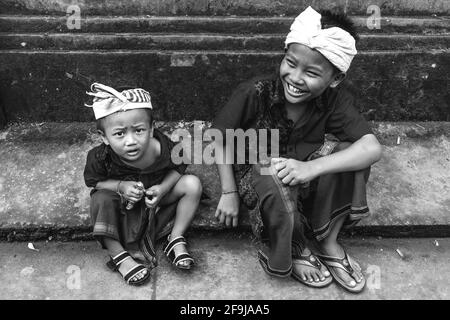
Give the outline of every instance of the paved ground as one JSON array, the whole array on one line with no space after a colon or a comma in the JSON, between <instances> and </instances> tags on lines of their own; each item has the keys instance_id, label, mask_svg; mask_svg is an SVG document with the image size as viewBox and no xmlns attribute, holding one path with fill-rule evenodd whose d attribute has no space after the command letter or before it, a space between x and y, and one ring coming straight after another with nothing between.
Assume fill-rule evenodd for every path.
<instances>
[{"instance_id":1,"label":"paved ground","mask_svg":"<svg viewBox=\"0 0 450 320\"><path fill-rule=\"evenodd\" d=\"M341 241L362 265L368 280L368 286L362 294L354 295L347 293L334 284L324 289L312 289L302 285L291 278L283 279L270 278L262 270L256 258L257 243L248 235L238 235L234 233L204 233L189 236L192 252L198 264L196 269L186 273L173 269L159 250L159 266L152 271L152 279L146 286L137 288L126 285L117 274L109 271L104 264L107 259L106 252L101 250L96 242L37 242L33 244L39 251L29 249L26 242L0 242L0 299L147 299L165 300L180 299L196 300L225 299L274 299L278 300L335 299L450 299L450 269L447 264L450 259L450 238L438 239L431 238L407 239L346 238ZM397 249L403 254L403 258L398 254Z\"/></svg>"}]
</instances>

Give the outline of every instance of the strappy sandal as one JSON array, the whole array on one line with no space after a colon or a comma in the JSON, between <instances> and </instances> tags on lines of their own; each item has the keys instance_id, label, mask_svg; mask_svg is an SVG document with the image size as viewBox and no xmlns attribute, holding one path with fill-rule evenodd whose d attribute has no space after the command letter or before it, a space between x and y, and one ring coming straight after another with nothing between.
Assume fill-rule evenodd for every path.
<instances>
[{"instance_id":1,"label":"strappy sandal","mask_svg":"<svg viewBox=\"0 0 450 320\"><path fill-rule=\"evenodd\" d=\"M312 267L320 271L322 268L322 264L319 258L311 253L311 254L305 256L303 255L293 257L292 263L294 264L307 266ZM333 280L331 276L325 277L325 280L317 282L314 281L312 282L305 280L299 275L295 271L294 267L291 274L293 278L305 285L316 288L322 288L326 287L331 284Z\"/></svg>"},{"instance_id":2,"label":"strappy sandal","mask_svg":"<svg viewBox=\"0 0 450 320\"><path fill-rule=\"evenodd\" d=\"M135 286L139 286L145 283L150 277L150 272L146 266L139 264L129 270L125 275L121 275L127 284ZM120 273L119 271L119 267L124 261L128 259L132 259L131 255L127 251L123 251L123 252L119 254L114 257L110 257L110 260L106 263L107 267L111 269L112 271L116 271ZM133 277L142 272L142 270L147 270L146 274L143 278L136 280L130 281Z\"/></svg>"},{"instance_id":3,"label":"strappy sandal","mask_svg":"<svg viewBox=\"0 0 450 320\"><path fill-rule=\"evenodd\" d=\"M181 254L177 256L175 256L174 247L175 247L182 244L187 245L186 239L182 236L178 236L170 241L169 242L170 234L167 239L167 242L165 246L164 252L170 261L173 265L180 269L191 269L192 265L194 264L194 260L190 254L186 252ZM180 263L184 261L190 261L189 265L184 265Z\"/></svg>"},{"instance_id":4,"label":"strappy sandal","mask_svg":"<svg viewBox=\"0 0 450 320\"><path fill-rule=\"evenodd\" d=\"M356 282L356 286L352 287L347 284L342 278L340 278L334 268L338 268L343 270L355 280L355 261L344 251L344 258L340 258L319 254L321 255L317 255L322 259L323 263L327 266L332 276L337 282L341 286L345 289L352 293L357 293L361 292L364 288L366 282L364 276L361 282L359 283L354 280Z\"/></svg>"}]
</instances>

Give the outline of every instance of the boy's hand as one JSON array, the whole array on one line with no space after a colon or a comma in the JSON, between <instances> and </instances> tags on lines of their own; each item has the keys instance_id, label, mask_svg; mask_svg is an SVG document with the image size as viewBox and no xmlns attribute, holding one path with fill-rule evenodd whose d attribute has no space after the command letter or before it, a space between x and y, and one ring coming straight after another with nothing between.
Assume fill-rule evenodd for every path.
<instances>
[{"instance_id":1,"label":"boy's hand","mask_svg":"<svg viewBox=\"0 0 450 320\"><path fill-rule=\"evenodd\" d=\"M144 194L144 189L140 187L141 183L134 181L121 181L119 185L119 191L122 195L125 200L135 203L141 200L141 199Z\"/></svg>"},{"instance_id":2,"label":"boy's hand","mask_svg":"<svg viewBox=\"0 0 450 320\"><path fill-rule=\"evenodd\" d=\"M164 196L166 192L163 189L161 185L153 185L145 191L145 203L148 208L155 208Z\"/></svg>"},{"instance_id":3,"label":"boy's hand","mask_svg":"<svg viewBox=\"0 0 450 320\"><path fill-rule=\"evenodd\" d=\"M228 227L233 226L231 227L235 227L238 225L239 203L239 197L238 193L232 193L228 194L222 194L217 207L215 215L216 218L219 219L220 223L224 223Z\"/></svg>"},{"instance_id":4,"label":"boy's hand","mask_svg":"<svg viewBox=\"0 0 450 320\"><path fill-rule=\"evenodd\" d=\"M315 167L310 162L306 162L300 161L294 159L278 158L272 158L272 164L278 172L277 176L284 184L292 186L302 183L308 182L312 180L318 176L316 172Z\"/></svg>"}]
</instances>

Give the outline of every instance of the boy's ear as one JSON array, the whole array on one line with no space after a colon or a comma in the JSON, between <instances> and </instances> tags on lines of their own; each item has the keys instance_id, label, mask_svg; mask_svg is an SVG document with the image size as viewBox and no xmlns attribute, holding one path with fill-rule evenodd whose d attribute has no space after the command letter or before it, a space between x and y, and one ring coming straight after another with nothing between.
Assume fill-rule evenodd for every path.
<instances>
[{"instance_id":1,"label":"boy's ear","mask_svg":"<svg viewBox=\"0 0 450 320\"><path fill-rule=\"evenodd\" d=\"M342 72L338 72L338 73L334 75L333 79L330 85L331 88L335 88L336 87L345 79L346 75L346 73Z\"/></svg>"},{"instance_id":2,"label":"boy's ear","mask_svg":"<svg viewBox=\"0 0 450 320\"><path fill-rule=\"evenodd\" d=\"M104 144L109 145L109 142L104 133L102 130L99 130L97 131L100 136L101 136L103 143L106 143Z\"/></svg>"},{"instance_id":3,"label":"boy's ear","mask_svg":"<svg viewBox=\"0 0 450 320\"><path fill-rule=\"evenodd\" d=\"M154 129L154 124L155 124L153 120L150 124L150 137L154 138L153 137Z\"/></svg>"}]
</instances>

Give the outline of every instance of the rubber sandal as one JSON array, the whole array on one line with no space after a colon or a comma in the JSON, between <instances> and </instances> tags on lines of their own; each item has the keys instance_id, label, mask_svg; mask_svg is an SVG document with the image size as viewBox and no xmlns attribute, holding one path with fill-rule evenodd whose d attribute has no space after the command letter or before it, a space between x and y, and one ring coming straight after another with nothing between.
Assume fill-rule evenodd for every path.
<instances>
[{"instance_id":1,"label":"rubber sandal","mask_svg":"<svg viewBox=\"0 0 450 320\"><path fill-rule=\"evenodd\" d=\"M339 258L320 254L319 256L322 261L328 268L332 276L338 284L348 291L352 293L360 293L364 289L366 281L364 277L363 277L361 282L359 283L354 280L356 282L356 286L352 287L346 284L346 282L340 278L334 268L338 268L343 270L355 280L355 262L344 250L344 258Z\"/></svg>"},{"instance_id":2,"label":"rubber sandal","mask_svg":"<svg viewBox=\"0 0 450 320\"><path fill-rule=\"evenodd\" d=\"M173 249L177 246L183 244L187 246L187 244L186 240L183 236L179 236L169 241L170 235L169 235L167 239L167 242L165 246L164 252L165 254L173 265L180 269L184 269L186 270L191 269L192 265L194 264L194 260L190 254L186 252L181 254L175 257L175 253ZM187 265L183 265L180 263L184 261L189 261L191 262Z\"/></svg>"},{"instance_id":3,"label":"rubber sandal","mask_svg":"<svg viewBox=\"0 0 450 320\"><path fill-rule=\"evenodd\" d=\"M315 268L320 271L323 264L321 262L319 258L311 253L310 255L304 256L303 255L293 258L293 264L302 265ZM325 280L317 282L314 281L312 282L305 280L299 275L295 272L295 268L293 268L292 273L292 277L303 284L315 288L322 288L326 287L331 284L333 280L331 276L325 277Z\"/></svg>"},{"instance_id":4,"label":"rubber sandal","mask_svg":"<svg viewBox=\"0 0 450 320\"><path fill-rule=\"evenodd\" d=\"M124 261L128 259L133 259L127 251L123 251L123 252L119 254L114 257L110 257L110 260L106 263L107 267L114 271L119 272L122 276L126 283L133 286L138 286L142 285L147 282L150 277L150 272L147 267L141 264L138 264L134 267L127 271L126 275L122 275L119 271L119 267ZM142 272L142 270L147 270L146 274L143 278L136 280L130 281L134 276Z\"/></svg>"}]
</instances>

